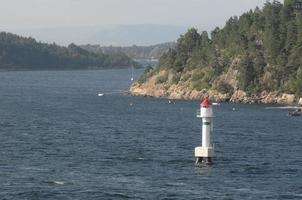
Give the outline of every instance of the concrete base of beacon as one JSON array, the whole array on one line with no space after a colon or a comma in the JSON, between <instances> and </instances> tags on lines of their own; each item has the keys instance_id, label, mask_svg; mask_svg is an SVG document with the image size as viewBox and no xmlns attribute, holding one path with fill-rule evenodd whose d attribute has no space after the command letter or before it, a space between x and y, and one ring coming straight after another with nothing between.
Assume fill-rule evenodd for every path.
<instances>
[{"instance_id":1,"label":"concrete base of beacon","mask_svg":"<svg viewBox=\"0 0 302 200\"><path fill-rule=\"evenodd\" d=\"M211 165L212 163L212 159L214 155L214 149L211 147L196 147L195 150L195 156L196 160L195 164L198 165L204 165L202 164Z\"/></svg>"}]
</instances>

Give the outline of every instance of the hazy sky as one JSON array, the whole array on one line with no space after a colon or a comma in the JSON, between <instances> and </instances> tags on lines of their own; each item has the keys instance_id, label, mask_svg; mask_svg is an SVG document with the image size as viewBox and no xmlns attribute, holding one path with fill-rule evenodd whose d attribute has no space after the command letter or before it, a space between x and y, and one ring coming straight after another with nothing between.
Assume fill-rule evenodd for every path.
<instances>
[{"instance_id":1,"label":"hazy sky","mask_svg":"<svg viewBox=\"0 0 302 200\"><path fill-rule=\"evenodd\" d=\"M216 25L223 25L228 17L234 15L238 15L248 10L257 6L262 6L266 0L0 0L0 23L1 29L43 28L79 26L96 26L112 24L151 24L174 25L179 25L188 27L195 26L210 28Z\"/></svg>"}]
</instances>

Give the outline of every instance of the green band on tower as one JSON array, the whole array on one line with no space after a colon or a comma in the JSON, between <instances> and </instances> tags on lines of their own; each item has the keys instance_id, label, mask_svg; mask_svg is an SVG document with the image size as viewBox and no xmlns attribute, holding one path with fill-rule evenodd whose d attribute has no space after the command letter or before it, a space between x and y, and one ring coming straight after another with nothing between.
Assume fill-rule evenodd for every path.
<instances>
[{"instance_id":1,"label":"green band on tower","mask_svg":"<svg viewBox=\"0 0 302 200\"><path fill-rule=\"evenodd\" d=\"M202 123L204 124L202 125L210 125L211 123L206 121Z\"/></svg>"}]
</instances>

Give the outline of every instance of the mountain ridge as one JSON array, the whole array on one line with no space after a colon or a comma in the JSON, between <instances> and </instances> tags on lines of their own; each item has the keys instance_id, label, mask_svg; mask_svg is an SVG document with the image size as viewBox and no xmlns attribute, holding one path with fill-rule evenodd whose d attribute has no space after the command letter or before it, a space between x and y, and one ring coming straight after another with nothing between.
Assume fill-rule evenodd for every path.
<instances>
[{"instance_id":1,"label":"mountain ridge","mask_svg":"<svg viewBox=\"0 0 302 200\"><path fill-rule=\"evenodd\" d=\"M167 43L163 43L154 45L144 46L140 46L134 45L125 47L119 46L110 46L90 45L83 45L79 46L86 50L97 53L97 52L106 53L122 53L133 59L159 59L163 54L167 52L171 49L175 47L176 43L174 42L165 42Z\"/></svg>"},{"instance_id":2,"label":"mountain ridge","mask_svg":"<svg viewBox=\"0 0 302 200\"><path fill-rule=\"evenodd\" d=\"M64 27L42 28L32 29L34 28L23 29L14 29L9 31L28 37L33 37L40 41L50 42L50 43L54 42L60 45L66 46L71 43L75 43L79 45L92 44L99 44L102 46L122 46L122 47L134 45L141 46L149 46L155 44L164 43L168 41L175 41L181 33L182 33L187 29L182 26L167 25L153 24L128 24L120 25L86 26Z\"/></svg>"}]
</instances>

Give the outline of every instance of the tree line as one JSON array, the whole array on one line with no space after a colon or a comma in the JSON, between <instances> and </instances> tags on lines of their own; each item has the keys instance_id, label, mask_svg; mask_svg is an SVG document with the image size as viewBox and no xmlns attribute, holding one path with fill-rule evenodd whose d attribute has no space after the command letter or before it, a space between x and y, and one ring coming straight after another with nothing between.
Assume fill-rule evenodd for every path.
<instances>
[{"instance_id":1,"label":"tree line","mask_svg":"<svg viewBox=\"0 0 302 200\"><path fill-rule=\"evenodd\" d=\"M93 68L116 67L121 67L133 65L135 62L124 54L105 54L100 52L96 53L90 52L74 44L70 44L68 47L64 47L54 44L41 43L30 37L22 37L11 33L1 32L0 35L0 68L3 69L84 69Z\"/></svg>"}]
</instances>

